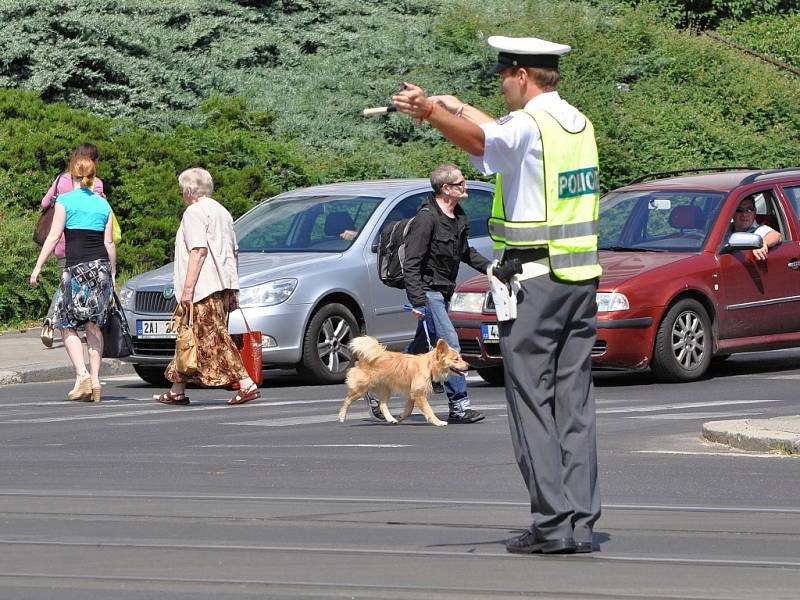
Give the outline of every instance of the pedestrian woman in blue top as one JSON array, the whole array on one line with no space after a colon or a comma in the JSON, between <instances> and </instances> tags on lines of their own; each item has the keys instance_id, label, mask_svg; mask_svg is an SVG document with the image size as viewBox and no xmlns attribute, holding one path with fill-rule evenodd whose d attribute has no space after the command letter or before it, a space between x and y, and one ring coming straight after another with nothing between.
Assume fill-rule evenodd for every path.
<instances>
[{"instance_id":1,"label":"pedestrian woman in blue top","mask_svg":"<svg viewBox=\"0 0 800 600\"><path fill-rule=\"evenodd\" d=\"M66 397L71 400L100 402L101 398L99 371L102 358L103 342L101 328L105 323L116 272L116 252L113 236L111 209L106 199L94 192L96 165L89 157L79 157L70 163L70 174L75 185L74 191L59 195L56 202L51 230L42 248L30 278L30 285L36 288L41 269L47 258L53 251L63 231L66 242L66 262L58 291L53 326L61 329L65 348L76 373L75 385ZM84 325L90 363L88 372L85 365L82 344L75 329Z\"/></svg>"}]
</instances>

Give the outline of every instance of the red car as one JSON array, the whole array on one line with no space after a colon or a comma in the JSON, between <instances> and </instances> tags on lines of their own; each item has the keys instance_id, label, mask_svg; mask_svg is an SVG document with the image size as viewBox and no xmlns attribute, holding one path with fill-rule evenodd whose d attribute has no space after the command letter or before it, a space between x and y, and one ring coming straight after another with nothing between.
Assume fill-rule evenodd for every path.
<instances>
[{"instance_id":1,"label":"red car","mask_svg":"<svg viewBox=\"0 0 800 600\"><path fill-rule=\"evenodd\" d=\"M592 354L595 368L650 369L663 381L690 381L702 377L713 358L724 358L735 352L766 350L800 346L800 168L776 170L715 169L716 172L679 176L673 173L647 175L601 198L599 246L603 270L597 294L598 311L597 338ZM496 318L485 275L471 278L456 289L449 312L457 330L463 357L489 382L502 383L503 373ZM732 220L742 199L753 198L756 209L755 220L782 233L783 241L770 249L766 260L757 261L752 250L761 246L761 237L753 233L730 235Z\"/></svg>"}]
</instances>

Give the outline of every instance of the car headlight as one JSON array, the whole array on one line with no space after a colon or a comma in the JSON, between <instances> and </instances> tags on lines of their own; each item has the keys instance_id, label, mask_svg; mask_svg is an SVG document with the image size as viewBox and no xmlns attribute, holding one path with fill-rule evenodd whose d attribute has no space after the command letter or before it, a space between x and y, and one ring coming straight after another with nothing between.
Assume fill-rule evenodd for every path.
<instances>
[{"instance_id":1,"label":"car headlight","mask_svg":"<svg viewBox=\"0 0 800 600\"><path fill-rule=\"evenodd\" d=\"M128 287L123 287L120 291L118 295L123 310L132 310L134 307L135 291Z\"/></svg>"},{"instance_id":2,"label":"car headlight","mask_svg":"<svg viewBox=\"0 0 800 600\"><path fill-rule=\"evenodd\" d=\"M241 307L256 306L271 306L279 304L287 300L295 290L297 286L298 280L290 278L271 281L260 285L239 289L239 303Z\"/></svg>"},{"instance_id":3,"label":"car headlight","mask_svg":"<svg viewBox=\"0 0 800 600\"><path fill-rule=\"evenodd\" d=\"M472 313L482 313L486 295L485 293L477 293L471 292L457 293L459 292L453 294L450 303L449 309L453 311Z\"/></svg>"},{"instance_id":4,"label":"car headlight","mask_svg":"<svg viewBox=\"0 0 800 600\"><path fill-rule=\"evenodd\" d=\"M605 312L630 309L628 300L624 294L614 292L610 293L606 292L598 292L596 295L596 300L598 308L598 312Z\"/></svg>"}]
</instances>

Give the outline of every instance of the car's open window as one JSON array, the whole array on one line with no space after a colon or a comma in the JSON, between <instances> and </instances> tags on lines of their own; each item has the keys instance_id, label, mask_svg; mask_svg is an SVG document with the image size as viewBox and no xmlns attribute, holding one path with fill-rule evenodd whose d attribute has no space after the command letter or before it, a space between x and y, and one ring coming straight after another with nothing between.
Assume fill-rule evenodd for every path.
<instances>
[{"instance_id":1,"label":"car's open window","mask_svg":"<svg viewBox=\"0 0 800 600\"><path fill-rule=\"evenodd\" d=\"M275 198L264 203L237 221L235 227L240 252L339 252L347 249L358 235L366 222L383 198L359 196L331 196L293 197Z\"/></svg>"},{"instance_id":2,"label":"car's open window","mask_svg":"<svg viewBox=\"0 0 800 600\"><path fill-rule=\"evenodd\" d=\"M718 215L725 197L723 193L692 191L649 191L613 193L602 198L600 209L599 238L599 248L622 251L657 251L696 252L701 250Z\"/></svg>"},{"instance_id":3,"label":"car's open window","mask_svg":"<svg viewBox=\"0 0 800 600\"><path fill-rule=\"evenodd\" d=\"M788 229L783 211L780 209L780 205L771 189L767 189L749 195L741 199L739 204L745 200L753 200L756 209L754 222L760 225L766 225L781 233L784 239L787 239ZM733 219L731 217L731 225L729 226L732 230Z\"/></svg>"}]
</instances>

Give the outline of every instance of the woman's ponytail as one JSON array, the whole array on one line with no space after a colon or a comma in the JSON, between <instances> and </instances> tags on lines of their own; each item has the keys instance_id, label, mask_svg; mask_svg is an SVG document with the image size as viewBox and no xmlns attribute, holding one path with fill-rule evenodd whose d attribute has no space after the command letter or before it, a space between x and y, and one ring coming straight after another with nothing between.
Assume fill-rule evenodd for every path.
<instances>
[{"instance_id":1,"label":"woman's ponytail","mask_svg":"<svg viewBox=\"0 0 800 600\"><path fill-rule=\"evenodd\" d=\"M80 184L82 188L86 188L93 190L96 174L96 163L88 157L84 156L73 156L70 161L69 170L72 177L80 180Z\"/></svg>"}]
</instances>

